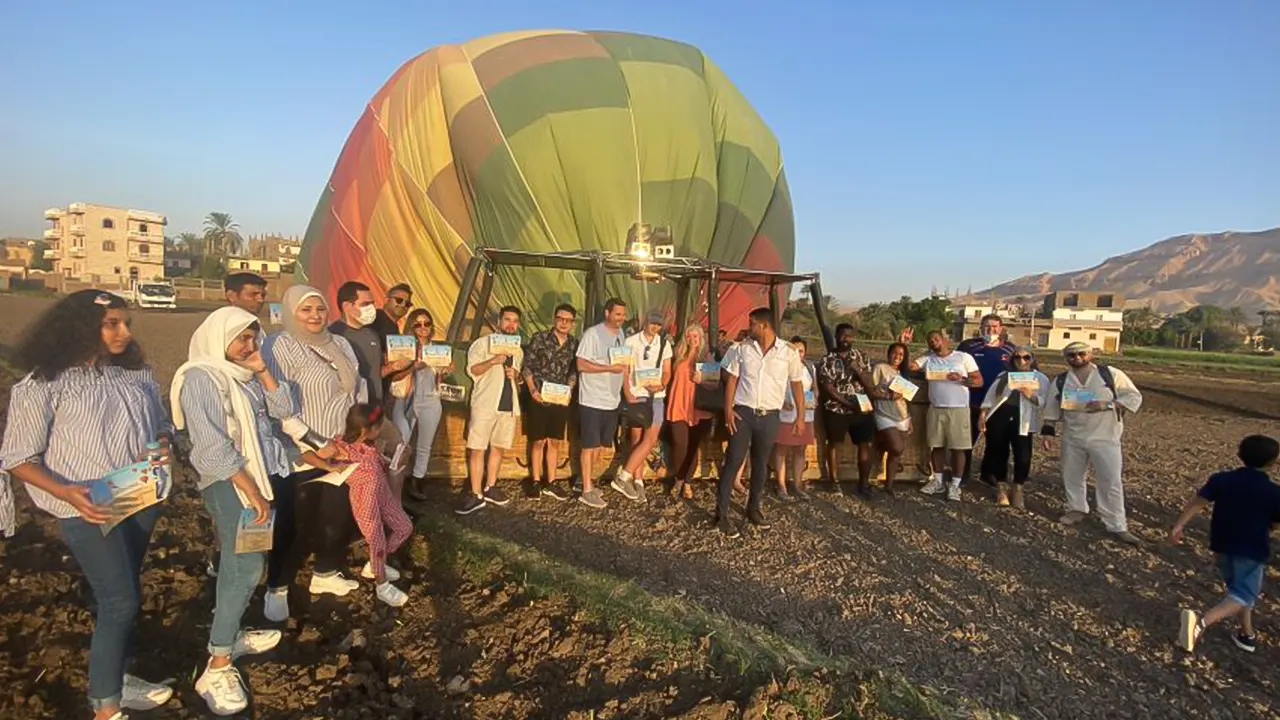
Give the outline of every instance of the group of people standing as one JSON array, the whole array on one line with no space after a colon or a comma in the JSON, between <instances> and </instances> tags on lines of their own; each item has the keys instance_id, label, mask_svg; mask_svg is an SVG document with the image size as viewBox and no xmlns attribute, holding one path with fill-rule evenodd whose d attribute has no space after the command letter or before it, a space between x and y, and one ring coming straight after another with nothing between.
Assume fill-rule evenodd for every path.
<instances>
[{"instance_id":1,"label":"group of people standing","mask_svg":"<svg viewBox=\"0 0 1280 720\"><path fill-rule=\"evenodd\" d=\"M299 569L314 555L309 592L345 597L361 585L347 576L352 539L364 537L370 558L357 574L372 582L377 599L397 608L409 600L389 559L413 531L401 495L420 495L441 419L441 381L456 369L388 358L387 337L407 333L422 347L432 344L435 328L430 312L414 308L408 285L391 287L380 310L368 286L352 281L339 287L334 308L316 288L294 285L282 296L282 330L267 335L259 319L267 297L265 279L238 273L225 279L227 306L209 314L190 340L187 361L175 374L167 402L130 329L131 313L120 297L91 289L67 296L35 322L14 355L31 372L12 389L0 466L25 485L37 507L58 519L61 533L91 587L97 607L90 653L89 698L96 720L121 720L126 709L148 710L166 703L173 690L127 674L133 628L141 603L140 573L161 504L143 509L103 534L107 512L90 498L89 483L141 460L167 466L175 449L185 452L213 525L218 552L216 605L208 645L209 660L195 687L215 714L232 715L248 707L248 692L234 664L236 657L271 650L281 639L279 631L243 629L242 619L265 570L264 616L275 623L287 619ZM853 327L837 327L835 349L815 365L807 361L803 339L783 340L767 307L750 312L747 334L728 346L713 347L703 327L691 323L673 344L661 313L648 313L628 337L626 303L610 299L601 322L574 336L578 311L566 303L555 308L552 327L522 343L497 341L518 336L523 311L510 305L499 312L496 332L471 343L464 370L473 381L466 439L470 475L459 514L511 502L496 482L503 456L513 448L523 388L531 399L525 423L538 495L562 501L573 497L555 478L576 411L580 503L604 509L602 451L613 446L621 428L629 441L608 484L628 500L644 502L646 460L667 430L675 496L690 499L693 465L701 444L719 428L727 445L716 494L715 527L730 538L740 534L729 509L749 463L746 521L767 529L761 503L772 464L779 498L805 497L804 454L820 412L826 435L829 478L838 479L835 446L846 436L858 447L858 493L867 495L874 450L886 452L889 492L909 435L916 431L899 376L927 380L930 405L925 429L936 473L922 491L957 498L979 432L988 437L980 476L998 486L998 502L1021 506L1034 435L1061 425L1069 525L1088 514L1083 475L1091 464L1098 479L1098 508L1108 529L1126 542L1119 445L1125 412L1137 411L1142 397L1122 372L1093 363L1088 347L1070 346L1065 354L1071 369L1052 381L1037 369L1033 352L1005 344L997 317L983 319L983 337L952 350L945 333L930 332L926 357L910 359L908 330L877 364L853 347ZM269 552L237 552L237 537L246 524L273 523ZM1033 386L1009 382L1009 372L1035 374ZM1010 454L1014 461L1012 496L1004 486ZM1089 399L1078 407L1062 401L1084 391Z\"/></svg>"},{"instance_id":2,"label":"group of people standing","mask_svg":"<svg viewBox=\"0 0 1280 720\"><path fill-rule=\"evenodd\" d=\"M400 573L387 561L413 530L400 498L411 452L403 444L416 424L427 452L416 458L414 472L422 476L440 413L432 371L414 362L385 362L383 332L396 331L410 308L408 286L393 288L383 311L375 307L368 286L349 282L337 291L337 313L318 290L305 286L289 287L282 300L282 331L266 335L259 318L266 302L266 280L244 272L225 279L227 306L210 313L189 341L188 360L175 373L167 402L131 331L131 311L121 297L92 289L68 295L36 321L16 349L15 360L31 372L12 388L0 466L27 487L36 507L58 519L59 529L92 590L96 609L90 652L88 693L95 720L121 720L126 710L148 710L167 703L173 689L129 675L134 622L141 606L141 571L162 502L137 511L103 533L111 509L94 503L91 483L141 461L167 468L176 450L185 454L212 522L219 560L210 567L218 585L207 662L194 687L216 715L232 715L248 708L248 692L233 662L240 656L270 651L282 638L278 630L245 630L242 619L265 570L264 616L275 623L289 618L289 596L304 561L315 556L309 592L346 597L361 584L347 577L352 540L364 539L370 557L358 574L372 583L378 600L399 607L409 596L394 585ZM240 550L237 539L247 527L270 524L269 551ZM431 317L420 309L405 323L423 343L431 339Z\"/></svg>"}]
</instances>

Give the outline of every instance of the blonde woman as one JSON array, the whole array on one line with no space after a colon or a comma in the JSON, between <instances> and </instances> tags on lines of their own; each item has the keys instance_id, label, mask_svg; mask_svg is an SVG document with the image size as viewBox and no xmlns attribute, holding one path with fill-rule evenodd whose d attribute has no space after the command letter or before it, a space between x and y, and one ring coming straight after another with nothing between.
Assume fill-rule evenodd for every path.
<instances>
[{"instance_id":1,"label":"blonde woman","mask_svg":"<svg viewBox=\"0 0 1280 720\"><path fill-rule=\"evenodd\" d=\"M714 412L699 408L698 394L722 405L720 389L717 383L704 383L697 364L710 360L710 354L703 328L695 324L687 327L676 349L672 380L667 399L666 418L670 425L675 486L673 491L676 497L692 499L692 487L689 483L693 464L699 448L713 428ZM704 401L701 405L705 407L714 404Z\"/></svg>"}]
</instances>

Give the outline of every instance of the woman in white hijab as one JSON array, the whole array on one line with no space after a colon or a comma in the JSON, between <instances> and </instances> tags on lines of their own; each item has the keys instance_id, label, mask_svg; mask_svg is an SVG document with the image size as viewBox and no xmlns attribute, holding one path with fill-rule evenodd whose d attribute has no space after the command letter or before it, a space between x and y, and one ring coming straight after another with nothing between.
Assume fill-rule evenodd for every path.
<instances>
[{"instance_id":1,"label":"woman in white hijab","mask_svg":"<svg viewBox=\"0 0 1280 720\"><path fill-rule=\"evenodd\" d=\"M237 307L226 307L213 312L196 331L190 344L189 361L177 370L170 394L175 427L188 430L191 444L190 462L199 474L198 485L221 546L215 608L208 647L211 659L194 687L217 716L242 712L249 705L243 679L232 663L235 657L268 651L280 641L279 630L241 631L241 621L264 568L266 551L238 552L237 537L241 524L263 526L271 518L272 479L289 475L289 462L284 447L272 429L270 418L283 419L295 414L289 395L267 368L257 344L261 326L253 315Z\"/></svg>"},{"instance_id":2,"label":"woman in white hijab","mask_svg":"<svg viewBox=\"0 0 1280 720\"><path fill-rule=\"evenodd\" d=\"M282 424L286 434L317 449L318 442L302 438L308 428L325 441L342 436L348 411L357 402L367 402L367 384L360 381L356 354L346 339L328 332L329 305L319 291L310 286L296 285L285 291L282 301L283 332L268 337L262 354L272 373L290 391L297 413ZM277 515L272 549L269 556L264 614L271 622L282 622L289 617L288 592L308 555L316 554L309 591L313 594L326 593L344 597L360 585L340 572L346 566L348 547L357 530L352 514L347 486L313 481L333 468L318 469L302 463L296 447L290 447L293 474L275 485Z\"/></svg>"}]
</instances>

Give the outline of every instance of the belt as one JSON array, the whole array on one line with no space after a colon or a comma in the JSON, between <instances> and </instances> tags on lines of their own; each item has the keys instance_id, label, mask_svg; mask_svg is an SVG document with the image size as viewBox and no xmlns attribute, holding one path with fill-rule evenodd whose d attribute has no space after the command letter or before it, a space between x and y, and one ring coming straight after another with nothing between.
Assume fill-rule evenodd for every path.
<instances>
[{"instance_id":1,"label":"belt","mask_svg":"<svg viewBox=\"0 0 1280 720\"><path fill-rule=\"evenodd\" d=\"M743 405L735 405L735 411L739 410L757 417L763 417L771 415L779 414L780 411L775 409L774 410L753 408Z\"/></svg>"}]
</instances>

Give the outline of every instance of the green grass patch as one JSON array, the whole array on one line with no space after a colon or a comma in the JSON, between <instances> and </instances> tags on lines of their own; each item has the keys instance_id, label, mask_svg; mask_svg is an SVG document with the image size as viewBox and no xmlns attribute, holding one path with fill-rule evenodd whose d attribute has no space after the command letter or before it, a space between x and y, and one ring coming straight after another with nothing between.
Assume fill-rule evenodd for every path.
<instances>
[{"instance_id":1,"label":"green grass patch","mask_svg":"<svg viewBox=\"0 0 1280 720\"><path fill-rule=\"evenodd\" d=\"M1009 716L995 715L964 699L945 698L929 688L916 686L898 673L859 669L847 658L826 655L801 642L790 640L762 627L713 612L686 598L653 595L634 582L579 568L534 550L469 528L439 510L424 508L418 524L431 544L430 552L423 543L415 543L410 550L417 565L452 572L478 586L518 582L526 597L570 599L585 615L614 628L626 627L643 645L643 649L670 659L696 651L699 660L722 677L740 677L759 685L788 677L777 698L791 704L806 718L880 718L992 719Z\"/></svg>"}]
</instances>

